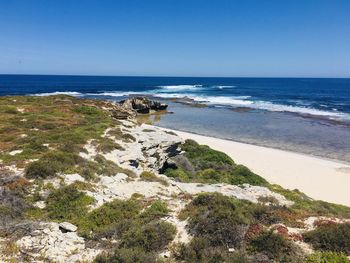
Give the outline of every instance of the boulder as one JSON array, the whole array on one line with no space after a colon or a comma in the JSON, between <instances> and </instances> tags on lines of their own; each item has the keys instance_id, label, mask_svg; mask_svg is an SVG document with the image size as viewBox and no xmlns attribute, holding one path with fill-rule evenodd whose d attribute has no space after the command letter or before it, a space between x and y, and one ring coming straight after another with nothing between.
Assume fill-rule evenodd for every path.
<instances>
[{"instance_id":1,"label":"boulder","mask_svg":"<svg viewBox=\"0 0 350 263\"><path fill-rule=\"evenodd\" d=\"M157 101L150 100L149 98L145 97L133 97L127 99L120 102L120 104L124 109L137 111L137 113L146 114L150 112L152 110L156 111L165 110L167 109L168 105Z\"/></svg>"},{"instance_id":2,"label":"boulder","mask_svg":"<svg viewBox=\"0 0 350 263\"><path fill-rule=\"evenodd\" d=\"M74 225L68 222L63 222L59 224L59 228L62 232L66 233L67 232L75 232L77 229L78 228Z\"/></svg>"}]
</instances>

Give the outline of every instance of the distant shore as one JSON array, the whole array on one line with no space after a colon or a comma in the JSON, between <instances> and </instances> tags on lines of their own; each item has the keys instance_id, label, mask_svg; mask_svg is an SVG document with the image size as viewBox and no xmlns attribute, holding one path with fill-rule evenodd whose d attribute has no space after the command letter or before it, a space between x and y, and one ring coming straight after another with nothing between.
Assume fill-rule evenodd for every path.
<instances>
[{"instance_id":1,"label":"distant shore","mask_svg":"<svg viewBox=\"0 0 350 263\"><path fill-rule=\"evenodd\" d=\"M350 196L349 192L350 180L350 165L339 162L291 152L227 140L180 131L162 128L162 129L175 132L183 139L192 139L201 144L207 145L214 149L224 152L232 158L236 162L244 165L273 184L278 184L285 188L292 189L298 189L314 199L350 206Z\"/></svg>"}]
</instances>

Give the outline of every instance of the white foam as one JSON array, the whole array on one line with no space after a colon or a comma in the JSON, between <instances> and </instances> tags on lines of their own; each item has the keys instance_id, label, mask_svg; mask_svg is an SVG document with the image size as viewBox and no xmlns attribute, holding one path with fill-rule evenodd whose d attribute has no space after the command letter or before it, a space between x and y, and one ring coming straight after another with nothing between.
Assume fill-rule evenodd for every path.
<instances>
[{"instance_id":1,"label":"white foam","mask_svg":"<svg viewBox=\"0 0 350 263\"><path fill-rule=\"evenodd\" d=\"M133 92L129 91L131 92L109 92L93 93L88 93L84 95L97 96L103 96L118 97L122 97L131 95L135 95L148 94L148 92L147 91L143 92Z\"/></svg>"},{"instance_id":2,"label":"white foam","mask_svg":"<svg viewBox=\"0 0 350 263\"><path fill-rule=\"evenodd\" d=\"M159 86L157 87L165 90L177 91L186 90L196 90L201 89L204 87L201 85L166 85L164 86Z\"/></svg>"},{"instance_id":3,"label":"white foam","mask_svg":"<svg viewBox=\"0 0 350 263\"><path fill-rule=\"evenodd\" d=\"M80 96L85 95L79 92L68 92L70 91L61 92L55 91L57 92L45 93L29 94L31 96L44 96L61 95L65 95L76 96Z\"/></svg>"},{"instance_id":4,"label":"white foam","mask_svg":"<svg viewBox=\"0 0 350 263\"><path fill-rule=\"evenodd\" d=\"M191 94L171 93L173 94L152 94L155 96L166 98L186 98L191 99L197 102L208 104L219 105L228 105L237 107L241 106L248 107L254 109L264 110L276 112L288 112L302 114L335 118L350 118L348 114L338 112L330 111L326 111L308 107L277 104L269 102L263 101L256 101L248 100L251 96L233 96L229 97L225 96L195 96Z\"/></svg>"},{"instance_id":5,"label":"white foam","mask_svg":"<svg viewBox=\"0 0 350 263\"><path fill-rule=\"evenodd\" d=\"M234 86L230 85L232 86L228 85L217 85L219 86L214 86L220 89L231 88L237 87L235 86Z\"/></svg>"}]
</instances>

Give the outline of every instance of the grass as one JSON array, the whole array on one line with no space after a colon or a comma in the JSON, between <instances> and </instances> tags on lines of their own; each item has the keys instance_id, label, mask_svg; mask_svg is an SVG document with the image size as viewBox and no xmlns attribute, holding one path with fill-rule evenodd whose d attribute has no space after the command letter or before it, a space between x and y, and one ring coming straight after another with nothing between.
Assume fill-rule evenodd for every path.
<instances>
[{"instance_id":1,"label":"grass","mask_svg":"<svg viewBox=\"0 0 350 263\"><path fill-rule=\"evenodd\" d=\"M176 178L181 181L188 182L213 183L243 184L248 183L254 185L267 185L267 183L264 179L250 171L246 166L235 164L233 160L224 153L214 150L207 146L199 144L192 140L186 140L184 144L180 148L185 151L184 156L189 161L185 162L179 163L177 169L170 168L166 169L165 173L167 176Z\"/></svg>"},{"instance_id":2,"label":"grass","mask_svg":"<svg viewBox=\"0 0 350 263\"><path fill-rule=\"evenodd\" d=\"M151 182L158 182L165 186L169 186L169 183L164 179L155 175L154 173L146 171L143 171L140 175L141 180Z\"/></svg>"},{"instance_id":3,"label":"grass","mask_svg":"<svg viewBox=\"0 0 350 263\"><path fill-rule=\"evenodd\" d=\"M307 257L306 262L307 263L350 263L350 261L346 256L346 255L342 253L332 252L319 252L311 254Z\"/></svg>"},{"instance_id":4,"label":"grass","mask_svg":"<svg viewBox=\"0 0 350 263\"><path fill-rule=\"evenodd\" d=\"M123 150L125 149L113 140L109 138L105 137L98 139L97 151L101 152L105 154L111 152L115 150Z\"/></svg>"},{"instance_id":5,"label":"grass","mask_svg":"<svg viewBox=\"0 0 350 263\"><path fill-rule=\"evenodd\" d=\"M21 96L9 96L0 98L0 158L6 164L14 164L20 167L25 167L28 160L33 159L39 159L44 155L51 150L43 144L48 144L53 149L62 149L66 148L75 149L74 153L78 153L78 150L90 139L100 139L106 129L113 125L114 121L107 112L99 108L100 101L80 99L63 95L56 96L41 97ZM9 155L9 151L23 149L22 153L13 156ZM23 113L16 110L18 108L24 109Z\"/></svg>"},{"instance_id":6,"label":"grass","mask_svg":"<svg viewBox=\"0 0 350 263\"><path fill-rule=\"evenodd\" d=\"M293 191L285 189L278 185L268 185L269 189L274 192L278 193L282 195L287 199L292 201L295 203L289 208L292 210L296 217L303 218L309 216L334 216L342 218L350 218L350 207L345 206L326 202L318 200L314 200L308 197L308 196L297 190L293 190Z\"/></svg>"}]
</instances>

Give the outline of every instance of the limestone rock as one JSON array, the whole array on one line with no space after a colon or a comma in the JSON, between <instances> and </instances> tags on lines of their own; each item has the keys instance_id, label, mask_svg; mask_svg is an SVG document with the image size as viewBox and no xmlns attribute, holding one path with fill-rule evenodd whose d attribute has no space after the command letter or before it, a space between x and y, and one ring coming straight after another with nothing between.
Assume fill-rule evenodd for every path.
<instances>
[{"instance_id":1,"label":"limestone rock","mask_svg":"<svg viewBox=\"0 0 350 263\"><path fill-rule=\"evenodd\" d=\"M59 227L62 231L63 229L63 232L75 232L77 229L78 228L74 225L68 222L61 222L63 223L59 223Z\"/></svg>"},{"instance_id":2,"label":"limestone rock","mask_svg":"<svg viewBox=\"0 0 350 263\"><path fill-rule=\"evenodd\" d=\"M86 248L84 238L80 237L74 232L69 232L63 233L60 229L59 223L41 223L36 229L31 231L30 234L23 237L16 242L20 252L30 258L31 258L32 262L50 262L69 263L87 261L92 261L101 250Z\"/></svg>"},{"instance_id":3,"label":"limestone rock","mask_svg":"<svg viewBox=\"0 0 350 263\"><path fill-rule=\"evenodd\" d=\"M127 99L120 102L123 108L131 110L135 110L137 113L141 113L146 114L150 112L152 110L156 111L165 110L167 109L168 105L157 101L153 101L149 99L146 97L133 97L128 99Z\"/></svg>"}]
</instances>

